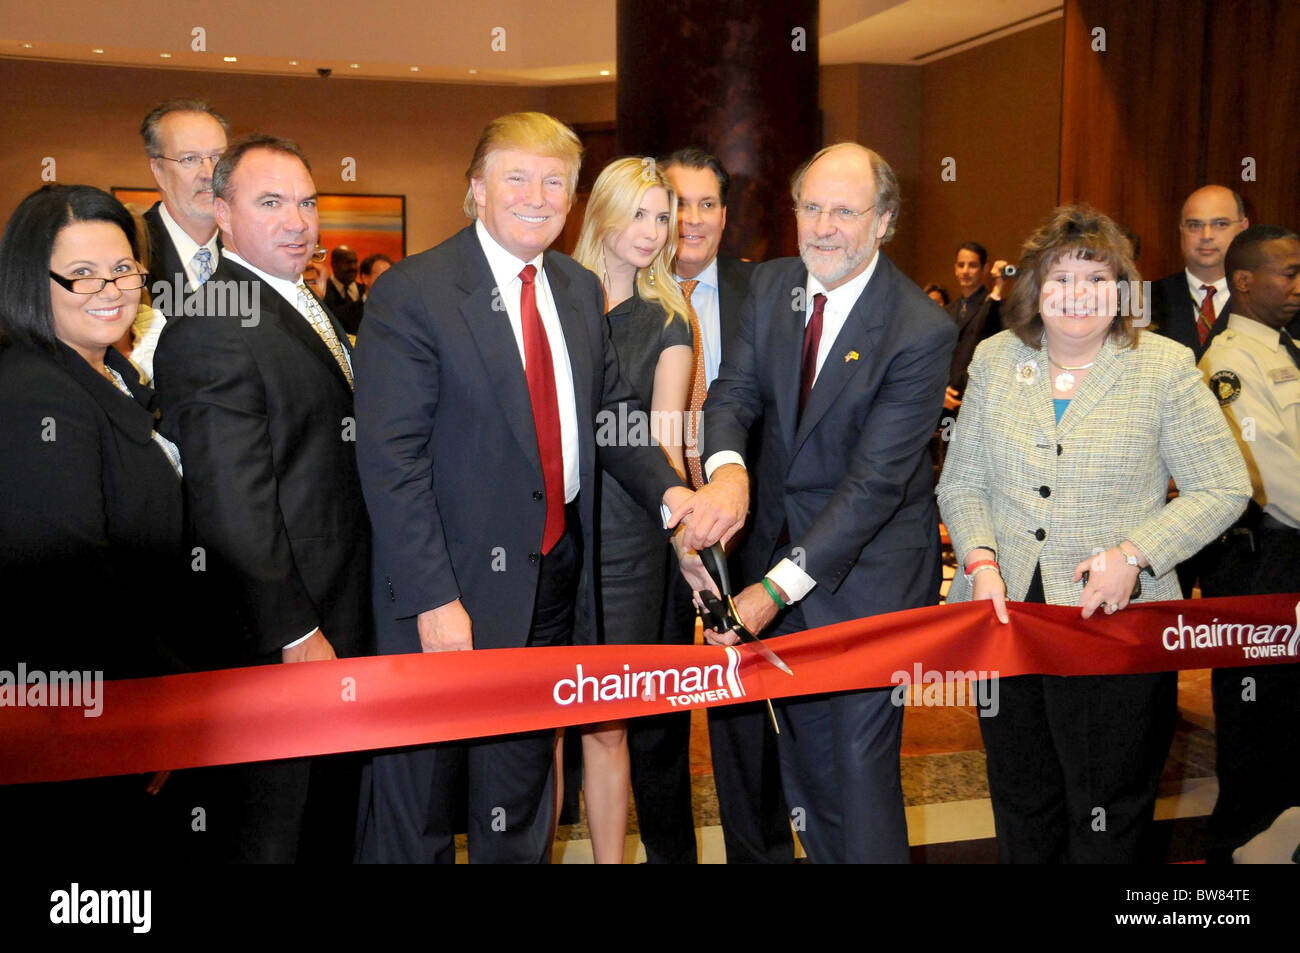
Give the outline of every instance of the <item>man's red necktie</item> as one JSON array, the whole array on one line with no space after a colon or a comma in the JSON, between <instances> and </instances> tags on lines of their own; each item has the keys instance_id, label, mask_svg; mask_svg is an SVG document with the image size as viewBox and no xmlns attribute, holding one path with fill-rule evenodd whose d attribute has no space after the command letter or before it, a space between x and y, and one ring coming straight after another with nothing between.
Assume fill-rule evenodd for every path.
<instances>
[{"instance_id":1,"label":"man's red necktie","mask_svg":"<svg viewBox=\"0 0 1300 953\"><path fill-rule=\"evenodd\" d=\"M1213 299L1215 289L1213 285L1203 284L1200 289L1205 293L1202 301L1199 306L1199 314L1197 328L1200 344L1204 344L1214 324L1215 318Z\"/></svg>"},{"instance_id":2,"label":"man's red necktie","mask_svg":"<svg viewBox=\"0 0 1300 953\"><path fill-rule=\"evenodd\" d=\"M825 294L817 293L813 297L814 306L812 315L806 326L803 344L801 368L801 386L798 409L801 417L815 380L819 345L822 332L824 307L827 299Z\"/></svg>"},{"instance_id":3,"label":"man's red necktie","mask_svg":"<svg viewBox=\"0 0 1300 953\"><path fill-rule=\"evenodd\" d=\"M520 274L522 284L520 304L528 386L543 473L547 511L541 552L546 555L563 535L565 528L565 487L562 442L554 367L548 340L536 302L535 266L529 263Z\"/></svg>"}]
</instances>

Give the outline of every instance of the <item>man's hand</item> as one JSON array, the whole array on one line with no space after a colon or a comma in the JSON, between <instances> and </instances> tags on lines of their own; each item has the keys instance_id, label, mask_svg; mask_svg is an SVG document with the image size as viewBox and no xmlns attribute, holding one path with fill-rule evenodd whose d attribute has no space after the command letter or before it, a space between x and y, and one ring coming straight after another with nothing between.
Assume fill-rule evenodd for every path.
<instances>
[{"instance_id":1,"label":"man's hand","mask_svg":"<svg viewBox=\"0 0 1300 953\"><path fill-rule=\"evenodd\" d=\"M1004 272L1009 263L1005 260L1000 259L995 261L991 269L991 274L995 282L991 297L997 300L1005 300L1009 284Z\"/></svg>"},{"instance_id":2,"label":"man's hand","mask_svg":"<svg viewBox=\"0 0 1300 953\"><path fill-rule=\"evenodd\" d=\"M672 537L672 545L677 555L683 576L693 592L707 590L720 597L719 588L709 573L697 551L685 546L684 540L685 532L683 527Z\"/></svg>"},{"instance_id":3,"label":"man's hand","mask_svg":"<svg viewBox=\"0 0 1300 953\"><path fill-rule=\"evenodd\" d=\"M422 651L427 652L465 651L473 649L471 620L458 599L441 606L421 613L417 617L417 625Z\"/></svg>"},{"instance_id":4,"label":"man's hand","mask_svg":"<svg viewBox=\"0 0 1300 953\"><path fill-rule=\"evenodd\" d=\"M721 540L724 544L743 526L748 504L749 485L746 469L738 464L726 464L716 469L709 483L702 487L684 504L674 511L668 527L675 527L686 515L690 516L685 535L685 544L693 549L702 550Z\"/></svg>"},{"instance_id":5,"label":"man's hand","mask_svg":"<svg viewBox=\"0 0 1300 953\"><path fill-rule=\"evenodd\" d=\"M945 410L957 410L961 405L958 392L950 386L946 388L944 403Z\"/></svg>"},{"instance_id":6,"label":"man's hand","mask_svg":"<svg viewBox=\"0 0 1300 953\"><path fill-rule=\"evenodd\" d=\"M771 623L779 608L760 582L747 587L734 597L735 605L739 618L749 632L756 636ZM728 645L735 644L740 640L734 632L718 633L711 629L704 632L705 641L715 645Z\"/></svg>"},{"instance_id":7,"label":"man's hand","mask_svg":"<svg viewBox=\"0 0 1300 953\"><path fill-rule=\"evenodd\" d=\"M337 656L331 644L324 635L321 629L317 628L306 640L290 648L282 649L282 662L287 663L334 660Z\"/></svg>"}]
</instances>

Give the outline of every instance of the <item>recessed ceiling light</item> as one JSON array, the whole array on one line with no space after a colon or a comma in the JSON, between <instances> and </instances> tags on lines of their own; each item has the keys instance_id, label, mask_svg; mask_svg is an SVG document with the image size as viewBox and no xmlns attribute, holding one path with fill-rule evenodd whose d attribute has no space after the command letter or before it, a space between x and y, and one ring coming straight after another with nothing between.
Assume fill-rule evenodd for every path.
<instances>
[{"instance_id":1,"label":"recessed ceiling light","mask_svg":"<svg viewBox=\"0 0 1300 953\"><path fill-rule=\"evenodd\" d=\"M169 52L163 52L159 54L161 58L171 58L172 54Z\"/></svg>"},{"instance_id":2,"label":"recessed ceiling light","mask_svg":"<svg viewBox=\"0 0 1300 953\"><path fill-rule=\"evenodd\" d=\"M291 65L295 66L299 65L299 61L295 59L296 60L291 60L289 61L289 65Z\"/></svg>"},{"instance_id":3,"label":"recessed ceiling light","mask_svg":"<svg viewBox=\"0 0 1300 953\"><path fill-rule=\"evenodd\" d=\"M420 68L419 66L412 66L408 69L413 72L417 72L421 69Z\"/></svg>"},{"instance_id":4,"label":"recessed ceiling light","mask_svg":"<svg viewBox=\"0 0 1300 953\"><path fill-rule=\"evenodd\" d=\"M100 48L93 48L91 53L99 54L103 54L105 49Z\"/></svg>"},{"instance_id":5,"label":"recessed ceiling light","mask_svg":"<svg viewBox=\"0 0 1300 953\"><path fill-rule=\"evenodd\" d=\"M22 43L21 46L25 49L31 49L33 45L30 43Z\"/></svg>"},{"instance_id":6,"label":"recessed ceiling light","mask_svg":"<svg viewBox=\"0 0 1300 953\"><path fill-rule=\"evenodd\" d=\"M224 56L222 61L230 63L237 62L237 57L233 56Z\"/></svg>"},{"instance_id":7,"label":"recessed ceiling light","mask_svg":"<svg viewBox=\"0 0 1300 953\"><path fill-rule=\"evenodd\" d=\"M356 63L351 63L350 65L349 63L349 68L354 69L358 69L360 64Z\"/></svg>"},{"instance_id":8,"label":"recessed ceiling light","mask_svg":"<svg viewBox=\"0 0 1300 953\"><path fill-rule=\"evenodd\" d=\"M610 75L610 71L606 69L607 70L601 70L598 75L604 76L608 76Z\"/></svg>"},{"instance_id":9,"label":"recessed ceiling light","mask_svg":"<svg viewBox=\"0 0 1300 953\"><path fill-rule=\"evenodd\" d=\"M468 70L469 74L474 75L478 73L478 69L470 69Z\"/></svg>"}]
</instances>

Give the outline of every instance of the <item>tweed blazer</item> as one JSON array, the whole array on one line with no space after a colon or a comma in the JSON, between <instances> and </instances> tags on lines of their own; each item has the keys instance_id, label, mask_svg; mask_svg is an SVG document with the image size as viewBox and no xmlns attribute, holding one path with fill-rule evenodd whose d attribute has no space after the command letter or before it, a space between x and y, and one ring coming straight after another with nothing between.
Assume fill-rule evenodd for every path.
<instances>
[{"instance_id":1,"label":"tweed blazer","mask_svg":"<svg viewBox=\"0 0 1300 953\"><path fill-rule=\"evenodd\" d=\"M1057 425L1045 348L1029 347L1008 329L983 342L974 353L968 386L938 487L939 507L961 566L973 547L995 550L1010 600L1023 601L1037 565L1041 565L1045 598L1050 604L1077 605L1084 584L1071 579L1077 563L1128 538L1148 558L1151 574L1143 570L1141 601L1173 600L1182 596L1174 568L1224 532L1244 509L1252 492L1245 464L1223 416L1195 366L1191 349L1158 335L1142 333L1133 348L1120 348L1109 337ZM958 572L947 601L969 601L972 590L963 572ZM1166 500L1171 475L1180 491L1172 501Z\"/></svg>"}]
</instances>

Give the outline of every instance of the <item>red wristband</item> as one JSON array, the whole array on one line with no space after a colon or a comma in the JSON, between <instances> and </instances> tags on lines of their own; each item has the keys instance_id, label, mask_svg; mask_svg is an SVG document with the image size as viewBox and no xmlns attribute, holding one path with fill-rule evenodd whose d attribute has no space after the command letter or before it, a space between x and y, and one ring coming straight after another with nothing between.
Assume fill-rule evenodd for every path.
<instances>
[{"instance_id":1,"label":"red wristband","mask_svg":"<svg viewBox=\"0 0 1300 953\"><path fill-rule=\"evenodd\" d=\"M972 574L974 570L982 566L991 566L1001 571L995 560L991 559L978 560L966 567L965 572L968 576Z\"/></svg>"}]
</instances>

